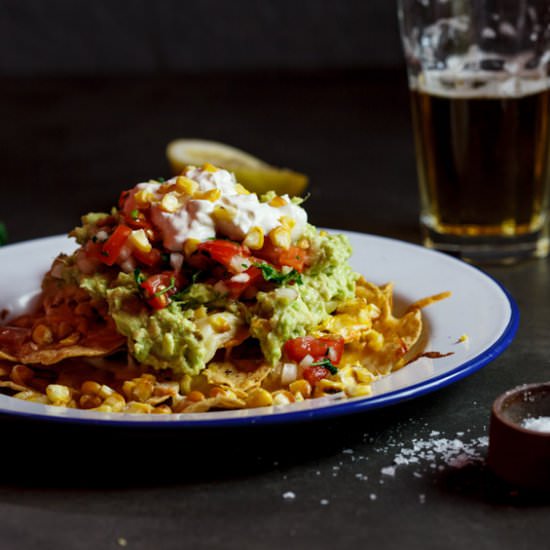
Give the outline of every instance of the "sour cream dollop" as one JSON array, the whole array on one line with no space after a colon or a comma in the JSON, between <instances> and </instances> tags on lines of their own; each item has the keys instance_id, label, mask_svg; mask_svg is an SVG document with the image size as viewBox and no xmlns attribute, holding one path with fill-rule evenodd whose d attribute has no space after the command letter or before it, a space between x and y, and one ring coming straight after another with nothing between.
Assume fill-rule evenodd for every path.
<instances>
[{"instance_id":1,"label":"sour cream dollop","mask_svg":"<svg viewBox=\"0 0 550 550\"><path fill-rule=\"evenodd\" d=\"M191 239L202 242L209 239L221 236L241 242L253 228L260 228L266 236L273 230L283 225L290 228L292 242L296 241L303 233L307 222L307 215L304 209L292 202L287 194L268 202L261 202L256 194L248 192L238 184L233 174L223 169L209 170L204 168L190 167L181 175L196 184L191 194L175 191L167 191L176 184L178 176L163 183L152 181L137 184L130 192L124 204L123 211L127 216L142 205L145 197L149 205L151 221L161 234L165 248L171 251L180 251L186 241ZM166 194L171 195L167 201Z\"/></svg>"}]
</instances>

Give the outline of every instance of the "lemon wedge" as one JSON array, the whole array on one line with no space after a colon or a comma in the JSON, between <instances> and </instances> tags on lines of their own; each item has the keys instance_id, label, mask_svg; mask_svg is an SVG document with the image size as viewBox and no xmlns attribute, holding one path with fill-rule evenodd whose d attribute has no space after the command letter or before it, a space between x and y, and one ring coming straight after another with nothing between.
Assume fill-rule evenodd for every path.
<instances>
[{"instance_id":1,"label":"lemon wedge","mask_svg":"<svg viewBox=\"0 0 550 550\"><path fill-rule=\"evenodd\" d=\"M273 190L280 195L287 194L291 196L301 195L307 187L308 179L306 175L286 169L274 167L255 157L241 150L223 143L206 140L192 139L178 139L169 143L166 149L166 154L174 174L179 174L188 165L201 165L209 163L233 172L237 180L250 191L260 194Z\"/></svg>"}]
</instances>

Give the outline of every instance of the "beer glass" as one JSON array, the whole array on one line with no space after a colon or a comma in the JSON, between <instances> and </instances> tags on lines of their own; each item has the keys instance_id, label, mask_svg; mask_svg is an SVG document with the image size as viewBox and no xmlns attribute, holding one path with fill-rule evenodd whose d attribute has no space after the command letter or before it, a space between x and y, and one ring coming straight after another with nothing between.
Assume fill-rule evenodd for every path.
<instances>
[{"instance_id":1,"label":"beer glass","mask_svg":"<svg viewBox=\"0 0 550 550\"><path fill-rule=\"evenodd\" d=\"M399 0L399 19L409 78L421 206L420 222L425 245L477 262L507 263L530 257L544 257L549 253L547 214L550 171L550 1L544 0Z\"/></svg>"}]
</instances>

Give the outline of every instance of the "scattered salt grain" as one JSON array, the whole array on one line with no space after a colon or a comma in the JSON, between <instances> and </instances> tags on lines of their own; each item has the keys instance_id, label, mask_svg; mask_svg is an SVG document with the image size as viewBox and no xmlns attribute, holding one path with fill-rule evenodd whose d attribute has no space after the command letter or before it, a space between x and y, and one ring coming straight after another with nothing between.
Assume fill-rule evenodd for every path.
<instances>
[{"instance_id":1,"label":"scattered salt grain","mask_svg":"<svg viewBox=\"0 0 550 550\"><path fill-rule=\"evenodd\" d=\"M426 500L426 495L424 494L419 494L419 502L422 504L424 504Z\"/></svg>"},{"instance_id":2,"label":"scattered salt grain","mask_svg":"<svg viewBox=\"0 0 550 550\"><path fill-rule=\"evenodd\" d=\"M321 499L320 502L321 505L325 506L329 504L329 500L327 499Z\"/></svg>"},{"instance_id":3,"label":"scattered salt grain","mask_svg":"<svg viewBox=\"0 0 550 550\"><path fill-rule=\"evenodd\" d=\"M483 449L488 446L488 438L484 436L465 442L457 438L450 439L437 436L441 433L433 430L428 439L413 439L411 447L401 447L394 457L392 465L382 468L381 473L387 476L394 476L397 467L404 465L427 463L427 468L443 470L445 465L455 468L462 468L470 464L483 461Z\"/></svg>"},{"instance_id":4,"label":"scattered salt grain","mask_svg":"<svg viewBox=\"0 0 550 550\"><path fill-rule=\"evenodd\" d=\"M542 432L550 432L550 416L541 416L539 417L532 417L524 419L521 425L523 428L535 431Z\"/></svg>"},{"instance_id":5,"label":"scattered salt grain","mask_svg":"<svg viewBox=\"0 0 550 550\"><path fill-rule=\"evenodd\" d=\"M377 499L377 495L373 493L372 492L369 496L369 498L371 501L375 501Z\"/></svg>"},{"instance_id":6,"label":"scattered salt grain","mask_svg":"<svg viewBox=\"0 0 550 550\"><path fill-rule=\"evenodd\" d=\"M125 538L121 537L120 536L117 540L118 545L122 547L126 547L127 545L127 540Z\"/></svg>"},{"instance_id":7,"label":"scattered salt grain","mask_svg":"<svg viewBox=\"0 0 550 550\"><path fill-rule=\"evenodd\" d=\"M354 453L353 449L347 448L348 449L343 449L342 452L344 454L352 454Z\"/></svg>"},{"instance_id":8,"label":"scattered salt grain","mask_svg":"<svg viewBox=\"0 0 550 550\"><path fill-rule=\"evenodd\" d=\"M285 500L293 500L296 498L296 494L292 491L288 491L284 493L282 495Z\"/></svg>"}]
</instances>

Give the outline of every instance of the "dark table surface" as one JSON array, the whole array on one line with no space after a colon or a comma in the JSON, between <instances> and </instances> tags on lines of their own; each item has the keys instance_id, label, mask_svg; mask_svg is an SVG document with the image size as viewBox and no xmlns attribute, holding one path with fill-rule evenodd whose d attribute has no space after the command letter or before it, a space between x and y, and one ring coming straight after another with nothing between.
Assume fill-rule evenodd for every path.
<instances>
[{"instance_id":1,"label":"dark table surface","mask_svg":"<svg viewBox=\"0 0 550 550\"><path fill-rule=\"evenodd\" d=\"M485 464L486 446L478 445L479 459L460 469L440 455L396 468L395 475L383 475L401 449L436 438L459 438L466 446L487 435L491 403L501 392L520 383L550 380L548 261L543 260L485 270L508 288L520 306L521 324L511 348L476 374L434 393L381 410L338 419L259 429L151 432L35 423L1 416L0 548L252 548L547 548L550 532L548 499L524 494L496 480ZM120 190L146 178L169 174L163 151L167 142L178 137L198 137L231 143L276 164L304 171L311 177L310 220L317 225L361 231L418 242L416 181L405 76L402 71L378 73L255 74L146 78L44 79L3 79L0 83L0 219L6 223L11 243L65 232L77 223L81 213L108 208Z\"/></svg>"}]
</instances>

